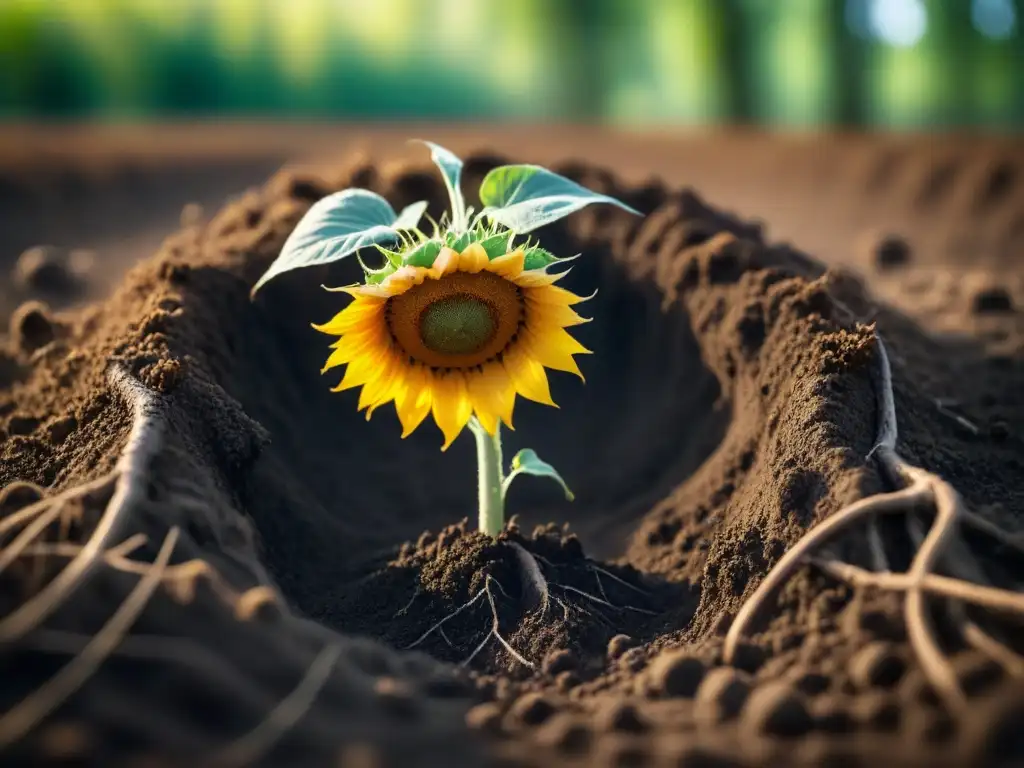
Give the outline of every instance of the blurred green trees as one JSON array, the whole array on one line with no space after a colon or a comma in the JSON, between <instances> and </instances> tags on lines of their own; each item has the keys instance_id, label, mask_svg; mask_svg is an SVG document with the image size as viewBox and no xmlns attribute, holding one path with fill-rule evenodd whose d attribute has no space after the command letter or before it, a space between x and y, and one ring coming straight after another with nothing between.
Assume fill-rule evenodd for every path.
<instances>
[{"instance_id":1,"label":"blurred green trees","mask_svg":"<svg viewBox=\"0 0 1024 768\"><path fill-rule=\"evenodd\" d=\"M1024 124L1024 0L514 0L12 0L0 0L0 115L7 118L102 119L235 115L373 119L550 119L643 124L753 123L784 126L846 125L1018 127Z\"/></svg>"}]
</instances>

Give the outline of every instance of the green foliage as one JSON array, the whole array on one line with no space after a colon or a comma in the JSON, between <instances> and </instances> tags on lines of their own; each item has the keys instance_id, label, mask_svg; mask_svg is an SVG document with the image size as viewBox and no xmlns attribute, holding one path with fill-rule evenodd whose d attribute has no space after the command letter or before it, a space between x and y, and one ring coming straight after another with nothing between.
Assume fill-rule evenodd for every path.
<instances>
[{"instance_id":1,"label":"green foliage","mask_svg":"<svg viewBox=\"0 0 1024 768\"><path fill-rule=\"evenodd\" d=\"M636 215L640 215L638 211L615 198L592 191L567 178L539 166L526 164L502 166L491 170L484 179L480 188L480 198L485 207L480 214L518 233L528 233L567 216L593 203L611 204Z\"/></svg>"},{"instance_id":2,"label":"green foliage","mask_svg":"<svg viewBox=\"0 0 1024 768\"><path fill-rule=\"evenodd\" d=\"M469 224L470 209L464 208L452 218L469 223L468 230L434 223L431 237L418 228L428 203L419 200L397 213L383 197L367 190L350 189L332 194L315 203L290 234L277 258L252 288L252 295L276 275L299 268L324 265L355 254L368 284L378 284L402 266L431 267L444 246L460 252L478 242L491 260L518 248L524 250L524 269L540 270L563 260L528 239L516 246L517 233L503 218L528 229L555 220L593 202L610 202L635 213L633 209L607 196L594 193L565 178L537 166L503 166L489 173L482 184L480 197L489 206ZM465 205L459 186L462 164L455 155L435 144L423 142L432 149L432 156L444 176L453 206ZM358 251L371 246L385 257L379 268L366 265Z\"/></svg>"},{"instance_id":3,"label":"green foliage","mask_svg":"<svg viewBox=\"0 0 1024 768\"><path fill-rule=\"evenodd\" d=\"M926 0L927 32L909 48L885 42L866 20L868 0L801 0L788 3L759 0L677 0L661 3L559 0L476 0L454 14L442 0L388 0L362 5L325 0L296 3L243 0L0 0L0 114L19 117L231 115L343 116L350 119L563 119L584 123L718 123L1019 126L1024 118L1024 89L1017 88L1024 63L1024 0L1011 0L1016 25L1003 36L985 36L973 25L971 0Z\"/></svg>"},{"instance_id":4,"label":"green foliage","mask_svg":"<svg viewBox=\"0 0 1024 768\"><path fill-rule=\"evenodd\" d=\"M542 269L561 260L549 251L538 246L535 246L524 249L524 269L529 270Z\"/></svg>"},{"instance_id":5,"label":"green foliage","mask_svg":"<svg viewBox=\"0 0 1024 768\"><path fill-rule=\"evenodd\" d=\"M439 239L429 239L411 248L402 255L402 263L409 266L425 268L430 268L434 263L444 244Z\"/></svg>"},{"instance_id":6,"label":"green foliage","mask_svg":"<svg viewBox=\"0 0 1024 768\"><path fill-rule=\"evenodd\" d=\"M513 457L509 474L505 477L502 489L503 495L507 494L508 489L516 476L523 475L530 475L552 479L561 486L568 501L574 501L574 495L556 469L551 465L539 458L535 451L527 448L521 450Z\"/></svg>"},{"instance_id":7,"label":"green foliage","mask_svg":"<svg viewBox=\"0 0 1024 768\"><path fill-rule=\"evenodd\" d=\"M512 246L514 235L511 231L507 231L489 235L485 230L479 242L487 254L489 259L495 259L513 250Z\"/></svg>"},{"instance_id":8,"label":"green foliage","mask_svg":"<svg viewBox=\"0 0 1024 768\"><path fill-rule=\"evenodd\" d=\"M427 204L423 202L413 203L398 214L384 198L370 191L359 189L348 189L328 196L314 204L298 224L285 243L280 254L251 290L253 295L267 282L276 276L294 269L327 264L341 259L369 246L404 241L400 231L415 228ZM387 266L375 271L363 265L369 282L378 282L387 275L382 271L389 268L394 272L395 265L389 261Z\"/></svg>"},{"instance_id":9,"label":"green foliage","mask_svg":"<svg viewBox=\"0 0 1024 768\"><path fill-rule=\"evenodd\" d=\"M478 219L473 223L471 228L463 232L447 231L444 236L445 244L452 249L460 252L473 243L480 243L491 259L495 258L508 252L512 247L514 233L500 225Z\"/></svg>"},{"instance_id":10,"label":"green foliage","mask_svg":"<svg viewBox=\"0 0 1024 768\"><path fill-rule=\"evenodd\" d=\"M463 164L462 160L445 148L428 141L420 141L431 149L431 158L441 171L445 182L451 204L452 227L458 232L465 228L467 216L465 201L460 187Z\"/></svg>"}]
</instances>

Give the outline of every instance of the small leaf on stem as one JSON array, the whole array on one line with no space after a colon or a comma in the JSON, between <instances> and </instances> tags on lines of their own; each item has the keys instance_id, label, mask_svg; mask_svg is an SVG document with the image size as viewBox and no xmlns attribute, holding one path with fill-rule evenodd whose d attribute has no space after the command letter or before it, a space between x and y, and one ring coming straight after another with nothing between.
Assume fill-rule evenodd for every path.
<instances>
[{"instance_id":1,"label":"small leaf on stem","mask_svg":"<svg viewBox=\"0 0 1024 768\"><path fill-rule=\"evenodd\" d=\"M526 448L519 451L513 458L511 464L511 470L504 480L503 485L503 494L507 493L512 481L517 475L524 474L550 478L556 481L562 488L568 501L574 501L574 495L565 482L554 467L540 459L534 450Z\"/></svg>"}]
</instances>

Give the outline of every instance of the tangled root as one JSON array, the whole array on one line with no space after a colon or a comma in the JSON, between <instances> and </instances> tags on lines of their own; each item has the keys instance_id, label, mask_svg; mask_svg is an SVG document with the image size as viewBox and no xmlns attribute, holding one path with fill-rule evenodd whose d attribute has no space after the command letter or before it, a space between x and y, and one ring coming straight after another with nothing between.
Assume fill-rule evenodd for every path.
<instances>
[{"instance_id":1,"label":"tangled root","mask_svg":"<svg viewBox=\"0 0 1024 768\"><path fill-rule=\"evenodd\" d=\"M868 497L849 505L807 532L775 565L739 611L725 638L724 657L727 664L733 661L739 643L775 592L805 563L810 562L835 579L854 586L867 586L903 593L903 610L909 641L929 681L950 711L962 711L968 703L950 662L942 652L927 604L926 597L945 597L953 623L963 640L1015 675L1024 675L1024 658L993 637L967 615L967 605L1024 618L1024 593L993 586L959 531L962 523L1023 554L1022 540L966 509L956 489L936 475L908 463L896 451L897 429L891 370L884 343L876 336L879 361L877 380L879 419L876 444L867 458L876 458L885 477L897 490ZM890 573L884 543L876 525L879 514L905 514L908 534L918 548L906 573ZM868 522L868 540L873 570L838 560L827 554L819 554L827 543L863 520ZM929 507L935 512L931 528L924 534L918 514ZM934 573L940 565L949 577Z\"/></svg>"},{"instance_id":2,"label":"tangled root","mask_svg":"<svg viewBox=\"0 0 1024 768\"><path fill-rule=\"evenodd\" d=\"M133 408L132 429L115 470L100 478L39 501L0 520L0 536L15 534L12 540L0 549L0 573L22 558L70 558L56 576L0 621L0 644L22 643L26 648L68 655L72 657L58 672L6 712L0 713L0 750L15 744L77 691L111 654L144 657L192 667L208 663L209 652L178 638L130 635L131 627L161 585L177 600L187 604L194 599L199 579L203 578L240 621L248 620L266 603L275 603L285 618L324 638L324 646L294 690L280 702L253 729L221 749L217 758L223 764L248 765L267 752L305 714L330 676L341 650L336 634L289 613L280 594L268 583L245 590L236 589L207 561L195 559L173 565L169 564L180 534L179 527L170 527L153 562L136 561L129 556L149 541L141 532L126 536L133 508L145 490L150 461L159 452L164 424L159 396L146 389L120 368L113 367L108 378L113 389ZM102 566L140 578L101 629L94 636L45 628L45 622ZM87 497L97 498L103 492L111 495L85 543L66 541L66 526ZM61 526L57 543L39 541L54 524Z\"/></svg>"},{"instance_id":3,"label":"tangled root","mask_svg":"<svg viewBox=\"0 0 1024 768\"><path fill-rule=\"evenodd\" d=\"M563 611L563 620L568 620L571 608L591 616L599 616L586 609L580 599L616 611L631 610L656 616L653 611L630 605L619 606L609 600L602 582L602 576L609 578L640 594L646 593L592 562L588 564L588 569L595 577L600 596L550 579L545 575L543 565L554 571L559 567L540 555L528 551L521 545L513 541L506 541L505 545L512 548L516 558L522 586L522 602L526 610L544 616L554 603ZM499 643L513 660L530 669L535 669L536 665L514 649L509 641L501 634L499 618L492 590L492 585L506 597L510 597L499 581L488 573L484 586L475 595L438 621L403 650L410 650L420 645L435 633L450 647L455 647L444 631L444 624L486 599L490 607L491 625L486 635L460 665L467 666L473 661L492 639ZM409 609L407 604L399 613ZM418 590L412 600L418 596Z\"/></svg>"}]
</instances>

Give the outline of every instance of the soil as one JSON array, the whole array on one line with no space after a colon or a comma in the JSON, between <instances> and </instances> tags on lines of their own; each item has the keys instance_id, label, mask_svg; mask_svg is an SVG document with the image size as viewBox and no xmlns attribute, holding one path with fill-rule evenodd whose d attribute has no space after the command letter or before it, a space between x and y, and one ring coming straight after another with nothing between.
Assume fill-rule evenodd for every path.
<instances>
[{"instance_id":1,"label":"soil","mask_svg":"<svg viewBox=\"0 0 1024 768\"><path fill-rule=\"evenodd\" d=\"M356 279L353 263L284 274L250 302L249 290L307 208L330 191L352 186L376 189L397 207L426 198L435 217L447 202L439 178L423 163L379 165L364 159L282 172L208 216L192 214L102 300L58 312L47 292L73 290L71 251L22 257L18 299L0 359L0 616L1 750L10 764L195 764L197 756L236 765L923 765L1014 765L1024 761L1022 666L967 644L942 600L929 601L940 644L969 704L951 711L925 675L899 593L843 584L812 565L802 566L731 655L724 648L728 628L773 566L810 530L856 500L892 489L878 458L881 337L891 366L901 456L952 483L970 510L1013 534L1024 531L1024 277L1017 257L1024 246L1024 155L997 142L835 140L831 177L807 143L739 138L693 173L733 190L747 212L759 194L767 224L711 204L696 189L662 179L632 180L584 162L552 162L554 168L645 212L641 220L612 209L591 208L539 234L555 253L583 253L565 284L582 293L598 290L579 340L598 353L581 362L588 383L553 377L558 413L523 405L507 450L530 446L557 466L578 495L571 505L545 483L520 483L509 498L517 522L495 542L459 522L474 510L473 451L464 437L443 455L432 426L402 442L393 412L367 421L319 375L324 341L308 325L336 312L337 297L318 288ZM1018 557L974 531L963 534L995 585L1011 588L1023 579ZM893 571L906 570L917 547L900 519L878 521ZM847 563L870 563L871 543L862 525L833 546ZM504 157L489 149L468 155L466 190ZM1018 653L1019 626L969 612ZM667 138L632 152L673 162ZM524 557L538 569L548 595L539 594ZM839 185L849 203L826 217ZM92 537L106 555L90 562Z\"/></svg>"}]
</instances>

